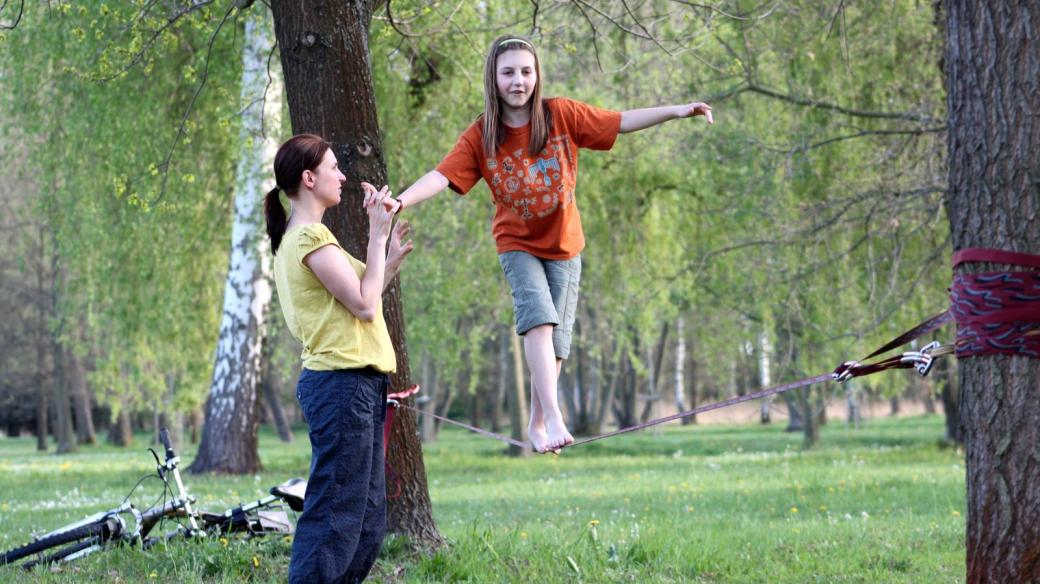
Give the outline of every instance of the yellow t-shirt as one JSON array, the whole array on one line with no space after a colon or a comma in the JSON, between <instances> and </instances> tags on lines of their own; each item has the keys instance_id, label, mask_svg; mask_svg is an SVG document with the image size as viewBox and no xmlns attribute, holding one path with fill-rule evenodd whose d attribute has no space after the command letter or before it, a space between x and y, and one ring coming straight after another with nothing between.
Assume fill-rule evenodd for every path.
<instances>
[{"instance_id":1,"label":"yellow t-shirt","mask_svg":"<svg viewBox=\"0 0 1040 584\"><path fill-rule=\"evenodd\" d=\"M285 233L274 259L274 275L276 288L284 317L291 334L303 344L302 358L304 367L313 370L359 369L371 366L383 372L390 373L396 369L396 357L382 313L381 301L373 322L365 322L358 319L328 291L318 278L302 261L306 255L326 245L334 245L343 253L361 279L367 266L346 252L326 226L318 222L295 227Z\"/></svg>"}]
</instances>

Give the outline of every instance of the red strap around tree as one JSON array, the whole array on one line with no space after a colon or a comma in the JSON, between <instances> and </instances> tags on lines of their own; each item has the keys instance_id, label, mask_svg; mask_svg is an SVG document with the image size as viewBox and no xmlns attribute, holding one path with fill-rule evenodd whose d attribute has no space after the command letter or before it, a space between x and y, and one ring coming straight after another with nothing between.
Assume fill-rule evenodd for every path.
<instances>
[{"instance_id":1,"label":"red strap around tree","mask_svg":"<svg viewBox=\"0 0 1040 584\"><path fill-rule=\"evenodd\" d=\"M1013 272L991 272L955 275L950 291L952 313L957 323L956 354L959 359L990 354L1006 354L1040 358L1040 271L1017 271ZM953 257L953 266L968 262L981 262L1016 265L1040 269L1040 255L981 248L970 248L956 252Z\"/></svg>"}]
</instances>

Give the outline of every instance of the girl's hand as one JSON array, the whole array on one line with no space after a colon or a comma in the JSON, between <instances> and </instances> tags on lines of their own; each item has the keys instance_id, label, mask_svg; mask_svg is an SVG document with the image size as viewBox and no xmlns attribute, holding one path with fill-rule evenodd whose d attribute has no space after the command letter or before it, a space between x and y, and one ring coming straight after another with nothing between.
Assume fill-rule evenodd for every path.
<instances>
[{"instance_id":1,"label":"girl's hand","mask_svg":"<svg viewBox=\"0 0 1040 584\"><path fill-rule=\"evenodd\" d=\"M394 215L387 209L386 200L392 197L387 185L378 190L372 185L362 181L361 185L365 194L363 206L367 211L369 220L370 237L377 236L385 239L388 235L392 221Z\"/></svg>"},{"instance_id":2,"label":"girl's hand","mask_svg":"<svg viewBox=\"0 0 1040 584\"><path fill-rule=\"evenodd\" d=\"M404 204L398 199L393 197L388 197L384 202L384 204L387 208L391 215L396 215L400 211Z\"/></svg>"},{"instance_id":3,"label":"girl's hand","mask_svg":"<svg viewBox=\"0 0 1040 584\"><path fill-rule=\"evenodd\" d=\"M413 242L405 239L410 235L411 229L410 224L405 220L400 220L394 226L391 233L388 253L387 258L387 266L391 269L397 269L403 262L406 256L412 252L414 248Z\"/></svg>"},{"instance_id":4,"label":"girl's hand","mask_svg":"<svg viewBox=\"0 0 1040 584\"><path fill-rule=\"evenodd\" d=\"M681 108L678 117L683 118L698 116L704 116L709 124L713 124L712 108L708 104L700 102L694 102Z\"/></svg>"}]
</instances>

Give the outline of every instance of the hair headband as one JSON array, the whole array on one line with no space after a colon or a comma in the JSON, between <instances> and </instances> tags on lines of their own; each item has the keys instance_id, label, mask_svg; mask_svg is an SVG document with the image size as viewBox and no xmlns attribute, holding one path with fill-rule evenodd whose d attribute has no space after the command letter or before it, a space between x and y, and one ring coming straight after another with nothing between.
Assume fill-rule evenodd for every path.
<instances>
[{"instance_id":1,"label":"hair headband","mask_svg":"<svg viewBox=\"0 0 1040 584\"><path fill-rule=\"evenodd\" d=\"M533 50L534 50L533 45L529 42L525 40L518 38L511 38L500 41L498 45L500 47L508 43L519 43L525 45Z\"/></svg>"}]
</instances>

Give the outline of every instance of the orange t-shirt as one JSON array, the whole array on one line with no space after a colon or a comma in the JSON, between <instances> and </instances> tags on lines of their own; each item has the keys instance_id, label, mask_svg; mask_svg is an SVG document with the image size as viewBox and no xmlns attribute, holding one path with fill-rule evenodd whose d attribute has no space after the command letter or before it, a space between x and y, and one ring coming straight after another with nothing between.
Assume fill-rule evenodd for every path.
<instances>
[{"instance_id":1,"label":"orange t-shirt","mask_svg":"<svg viewBox=\"0 0 1040 584\"><path fill-rule=\"evenodd\" d=\"M462 134L453 149L435 168L449 180L451 189L465 195L482 177L491 190L495 205L492 232L498 252L524 251L541 258L554 260L569 259L579 254L585 243L574 192L577 173L579 147L605 151L612 147L620 129L621 114L564 98L546 100L552 115L552 127L545 148L535 156L529 155L530 123L520 128L506 127L505 139L493 158L485 158L482 145L482 120L478 119Z\"/></svg>"}]
</instances>

